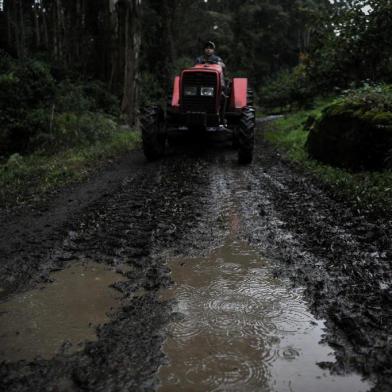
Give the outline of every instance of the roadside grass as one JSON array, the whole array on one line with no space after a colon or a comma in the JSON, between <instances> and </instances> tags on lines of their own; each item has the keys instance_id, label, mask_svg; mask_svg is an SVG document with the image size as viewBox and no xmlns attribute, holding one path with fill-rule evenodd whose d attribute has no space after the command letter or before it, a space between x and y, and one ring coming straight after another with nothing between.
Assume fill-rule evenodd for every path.
<instances>
[{"instance_id":1,"label":"roadside grass","mask_svg":"<svg viewBox=\"0 0 392 392\"><path fill-rule=\"evenodd\" d=\"M29 200L37 199L47 192L83 179L95 168L115 157L138 147L141 140L140 133L129 131L117 131L105 139L88 146L78 146L53 155L46 155L37 153L27 156L16 154L12 155L6 163L0 165L0 206L6 206L20 204Z\"/></svg>"},{"instance_id":2,"label":"roadside grass","mask_svg":"<svg viewBox=\"0 0 392 392\"><path fill-rule=\"evenodd\" d=\"M331 190L334 195L340 199L349 201L359 211L365 211L379 215L384 214L390 215L392 211L392 171L374 172L352 172L338 168L323 164L310 158L306 150L305 146L309 132L304 129L304 124L309 116L317 117L327 102L319 104L314 110L302 111L287 115L283 118L276 121L266 130L266 140L283 152L286 157L297 164L320 181Z\"/></svg>"}]
</instances>

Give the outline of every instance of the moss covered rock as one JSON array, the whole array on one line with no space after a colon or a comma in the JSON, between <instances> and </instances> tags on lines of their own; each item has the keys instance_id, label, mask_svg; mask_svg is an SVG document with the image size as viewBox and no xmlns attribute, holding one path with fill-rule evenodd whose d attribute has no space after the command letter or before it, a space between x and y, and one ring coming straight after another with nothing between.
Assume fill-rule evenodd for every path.
<instances>
[{"instance_id":1,"label":"moss covered rock","mask_svg":"<svg viewBox=\"0 0 392 392\"><path fill-rule=\"evenodd\" d=\"M321 116L313 125L310 130L307 142L307 148L311 157L324 163L339 167L355 170L380 170L388 168L392 146L392 113L387 105L372 105L365 99L355 99L346 98L338 100L324 109Z\"/></svg>"}]
</instances>

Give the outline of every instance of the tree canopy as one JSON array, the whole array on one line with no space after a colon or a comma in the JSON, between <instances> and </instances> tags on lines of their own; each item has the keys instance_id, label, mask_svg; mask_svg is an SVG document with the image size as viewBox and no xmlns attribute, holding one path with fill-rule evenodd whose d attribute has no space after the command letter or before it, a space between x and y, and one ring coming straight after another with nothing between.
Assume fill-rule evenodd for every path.
<instances>
[{"instance_id":1,"label":"tree canopy","mask_svg":"<svg viewBox=\"0 0 392 392\"><path fill-rule=\"evenodd\" d=\"M223 57L231 75L247 75L257 90L286 71L291 79L297 79L293 85L296 91L300 88L298 80L303 80L317 92L366 80L390 80L392 48L390 39L392 26L392 2L388 0L239 0L15 0L5 0L1 3L0 20L0 45L9 55L21 59L32 57L44 58L54 64L59 75L72 72L88 79L97 79L107 83L109 90L122 98L122 110L134 121L139 100L156 99L166 93L175 73L184 66L191 65L195 57L201 53L203 41L210 40L216 41L219 55Z\"/></svg>"}]
</instances>

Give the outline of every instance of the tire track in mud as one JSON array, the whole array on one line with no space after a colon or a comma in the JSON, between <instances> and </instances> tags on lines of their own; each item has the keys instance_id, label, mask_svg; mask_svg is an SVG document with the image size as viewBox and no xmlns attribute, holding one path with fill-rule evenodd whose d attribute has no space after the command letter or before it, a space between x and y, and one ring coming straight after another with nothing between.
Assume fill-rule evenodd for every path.
<instances>
[{"instance_id":1,"label":"tire track in mud","mask_svg":"<svg viewBox=\"0 0 392 392\"><path fill-rule=\"evenodd\" d=\"M392 359L390 332L392 327L391 266L391 243L387 234L391 232L390 223L380 220L379 225L369 222L362 216L357 216L349 207L334 201L318 188L313 179L304 177L301 173L282 164L273 151L267 146L259 157L259 164L243 175L237 175L233 182L249 189L246 197L241 197L244 236L268 257L276 262L275 276L289 277L294 285L306 286L305 294L316 316L326 319L328 328L326 339L336 350L337 362L322 365L336 372L357 371L376 382L374 391L390 391L392 387L392 374L390 366Z\"/></svg>"},{"instance_id":2,"label":"tire track in mud","mask_svg":"<svg viewBox=\"0 0 392 392\"><path fill-rule=\"evenodd\" d=\"M392 229L384 222L377 225L354 215L349 208L330 199L313 181L285 164L262 140L258 140L256 162L250 167L237 167L234 152L223 150L188 152L171 156L159 163L130 165L128 174L124 171L120 181L100 189L92 202L83 204L81 209L47 238L45 230L26 245L14 230L20 244L18 248L4 251L0 273L4 281L11 276L8 292L13 294L50 279L50 271L60 269L86 258L115 267L121 272L125 264L131 270L124 273L128 280L115 285L123 295L121 311L111 317L111 322L99 328L97 342L88 343L82 352L71 355L60 354L48 361L22 362L0 365L0 389L11 391L74 391L154 390L157 384L156 371L164 360L161 350L164 328L174 316L172 302L160 303L157 292L171 284L166 258L180 255L184 257L205 255L212 248L222 244L229 231L225 220L231 203L235 203L240 216L239 235L274 263L276 276L289 277L295 286L306 286L305 295L317 317L326 318L328 328L326 340L336 348L337 362L326 366L337 372L356 370L378 382L374 391L388 391L392 389L389 365L392 361L391 328L391 244L388 236Z\"/></svg>"},{"instance_id":3,"label":"tire track in mud","mask_svg":"<svg viewBox=\"0 0 392 392\"><path fill-rule=\"evenodd\" d=\"M24 287L34 286L35 281L44 281L49 278L49 271L65 268L73 263L86 258L115 267L120 271L125 264L131 271L124 273L128 279L114 285L123 295L121 311L111 317L111 322L98 329L98 341L87 343L83 351L72 355L58 355L50 360L37 360L33 362L2 363L0 370L0 389L10 391L46 390L51 391L85 390L98 391L123 390L153 390L156 382L155 374L162 361L161 347L163 340L162 329L172 316L170 303L163 304L158 301L157 292L171 282L162 255L168 254L200 252L210 248L219 240L219 203L212 196L215 191L210 186L207 163L185 158L181 160L168 160L158 164L146 165L145 169L138 175L124 179L120 187L104 195L86 209L79 219L69 226L68 232L61 245L51 249L50 256L31 266L31 276L38 277ZM28 263L22 270L28 270ZM16 256L22 258L23 252Z\"/></svg>"},{"instance_id":4,"label":"tire track in mud","mask_svg":"<svg viewBox=\"0 0 392 392\"><path fill-rule=\"evenodd\" d=\"M121 157L118 162L108 166L104 171L93 176L86 183L74 185L64 189L44 195L43 199L24 206L16 206L10 209L5 208L0 210L0 221L2 225L0 233L0 276L2 277L0 293L0 299L4 299L10 294L23 290L45 278L45 276L39 276L44 260L51 258L56 250L61 248L63 242L66 238L72 222L77 222L80 215L96 202L105 200L118 189L123 179L129 177L131 168L134 176L143 168L140 164L142 158L136 151L132 156ZM64 252L63 258L67 261L67 256Z\"/></svg>"}]
</instances>

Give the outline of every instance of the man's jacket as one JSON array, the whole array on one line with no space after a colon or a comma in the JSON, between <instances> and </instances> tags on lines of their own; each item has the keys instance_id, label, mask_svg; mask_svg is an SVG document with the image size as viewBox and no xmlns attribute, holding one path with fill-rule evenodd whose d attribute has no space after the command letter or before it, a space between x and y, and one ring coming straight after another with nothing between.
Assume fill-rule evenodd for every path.
<instances>
[{"instance_id":1,"label":"man's jacket","mask_svg":"<svg viewBox=\"0 0 392 392\"><path fill-rule=\"evenodd\" d=\"M208 62L216 64L223 63L223 61L220 57L216 55L212 55L208 57L203 55L197 58L195 64L202 64Z\"/></svg>"}]
</instances>

